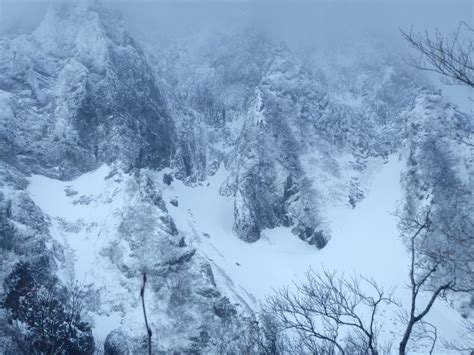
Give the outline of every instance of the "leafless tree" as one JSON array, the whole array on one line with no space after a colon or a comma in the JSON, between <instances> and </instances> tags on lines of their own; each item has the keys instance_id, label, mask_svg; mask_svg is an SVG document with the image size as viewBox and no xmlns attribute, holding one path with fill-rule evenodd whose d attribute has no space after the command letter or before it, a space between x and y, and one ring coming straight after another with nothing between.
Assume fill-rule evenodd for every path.
<instances>
[{"instance_id":1,"label":"leafless tree","mask_svg":"<svg viewBox=\"0 0 474 355\"><path fill-rule=\"evenodd\" d=\"M441 75L441 82L447 85L461 85L474 88L474 68L473 57L474 51L473 28L464 22L460 22L456 31L448 35L442 35L438 30L432 35L425 31L424 33L414 32L412 28L409 32L401 31L403 38L418 52L419 56L410 56L405 60L409 65L417 69L434 72ZM452 120L441 122L444 126L445 130L444 134L449 138L472 148L474 144L473 140L474 128L471 109L471 116L459 114L454 115ZM474 98L469 97L470 100L474 100Z\"/></svg>"},{"instance_id":2,"label":"leafless tree","mask_svg":"<svg viewBox=\"0 0 474 355\"><path fill-rule=\"evenodd\" d=\"M434 35L430 35L427 31L420 33L414 32L412 28L409 32L401 31L404 39L415 49L419 52L419 56L409 58L408 63L412 66L418 69L435 72L441 75L442 82L449 85L465 85L472 88L474 87L474 65L472 57L474 50L474 42L472 38L473 29L465 22L461 22L456 31L447 36L442 35L438 30Z\"/></svg>"},{"instance_id":3,"label":"leafless tree","mask_svg":"<svg viewBox=\"0 0 474 355\"><path fill-rule=\"evenodd\" d=\"M408 343L412 337L415 326L420 326L425 328L424 336L430 336L433 342L432 351L437 338L436 328L432 325L424 321L425 316L429 313L436 300L444 296L449 292L472 292L472 290L457 280L456 275L450 272L445 272L444 263L449 259L449 255L444 254L438 250L425 247L427 234L429 237L432 224L429 210L425 210L416 215L406 216L401 221L401 228L408 245L410 253L410 262L409 273L411 296L409 311L405 313L404 320L406 324L402 339L399 345L399 354L402 355L406 354ZM424 290L431 293L427 303L420 307L420 291ZM431 327L431 332L426 328Z\"/></svg>"},{"instance_id":4,"label":"leafless tree","mask_svg":"<svg viewBox=\"0 0 474 355\"><path fill-rule=\"evenodd\" d=\"M439 232L433 226L429 209L421 209L421 213L402 216L400 227L410 253L409 278L409 287L411 294L408 309L404 310L399 303L394 300L392 292L385 292L375 281L361 277L348 279L325 270L320 274L311 270L307 273L305 283L295 284L295 290L291 291L287 288L278 291L268 302L268 310L279 320L282 330L293 329L299 336L297 341L289 345L314 354L343 354L347 353L370 354L379 354L383 345L376 342L380 328L377 321L377 316L383 304L395 305L404 326L401 339L399 343L399 354L406 354L409 343L429 343L429 354L433 353L438 339L438 333L436 327L425 319L437 299L444 297L449 292L470 292L474 290L459 275L464 275L464 269L461 274L451 268L458 263L457 256L442 248L425 247L431 242L435 244L440 241L428 240ZM457 238L467 237L462 233ZM427 294L428 300L422 303ZM462 349L470 348L463 345ZM424 295L420 298L422 290Z\"/></svg>"},{"instance_id":5,"label":"leafless tree","mask_svg":"<svg viewBox=\"0 0 474 355\"><path fill-rule=\"evenodd\" d=\"M383 303L395 303L391 292L386 293L374 280L355 277L348 279L325 270L320 274L311 270L306 275L306 282L295 285L296 289L292 292L287 288L281 290L268 300L268 311L273 313L281 323L283 329L294 329L300 336L300 342L299 346L314 354L343 354L356 352L360 353L377 354L377 336L381 327L377 324L377 315ZM368 313L368 317L361 316Z\"/></svg>"}]
</instances>

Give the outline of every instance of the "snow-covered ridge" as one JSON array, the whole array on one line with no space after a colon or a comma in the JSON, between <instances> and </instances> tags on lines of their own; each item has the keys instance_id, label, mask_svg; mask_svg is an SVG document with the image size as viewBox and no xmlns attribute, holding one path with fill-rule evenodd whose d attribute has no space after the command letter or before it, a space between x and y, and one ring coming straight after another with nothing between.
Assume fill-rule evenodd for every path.
<instances>
[{"instance_id":1,"label":"snow-covered ridge","mask_svg":"<svg viewBox=\"0 0 474 355\"><path fill-rule=\"evenodd\" d=\"M216 288L206 260L194 255L196 250L186 245L185 236L178 235L157 190L147 173L128 174L118 167L104 165L71 181L61 181L37 175L32 176L29 180L28 193L45 214L50 222L51 243L50 247L56 250L55 257L59 268L58 275L64 284L77 283L91 288L95 295L86 307L93 326L94 338L101 343L112 330L121 329L133 343L142 336L143 318L139 294L142 272L148 273L147 305L150 325L162 336L157 346L162 350L184 347L203 325L211 326L220 320L214 313L213 303L225 302ZM132 348L140 348L140 344L131 343Z\"/></svg>"},{"instance_id":2,"label":"snow-covered ridge","mask_svg":"<svg viewBox=\"0 0 474 355\"><path fill-rule=\"evenodd\" d=\"M96 168L104 162L112 162L121 154L121 161L128 161L132 165L140 159L143 166L148 158L157 161L166 160L168 165L174 150L173 142L174 126L159 88L141 48L128 34L118 16L98 4L78 1L70 3L58 3L51 7L38 27L32 34L2 39L0 43L0 93L3 112L9 116L0 118L9 123L2 132L6 159L15 166L23 165L22 170L40 171L48 175L70 178Z\"/></svg>"}]
</instances>

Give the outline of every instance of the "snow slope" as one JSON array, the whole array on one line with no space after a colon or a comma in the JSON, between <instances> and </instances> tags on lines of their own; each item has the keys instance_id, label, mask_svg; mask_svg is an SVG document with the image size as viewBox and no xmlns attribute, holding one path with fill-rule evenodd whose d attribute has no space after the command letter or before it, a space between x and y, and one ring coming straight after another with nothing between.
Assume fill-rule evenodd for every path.
<instances>
[{"instance_id":1,"label":"snow slope","mask_svg":"<svg viewBox=\"0 0 474 355\"><path fill-rule=\"evenodd\" d=\"M402 198L400 175L405 162L394 155L385 164L381 159L373 165L378 166L374 174L366 198L353 209L343 204L333 207L326 212L332 231L332 238L325 248L318 250L292 235L290 228L279 227L265 230L261 239L251 245L235 237L232 231L233 217L233 200L219 194L219 188L226 176L225 170L221 167L216 174L203 183L190 187L177 180L169 187L164 187L163 195L166 202L174 199L178 201L177 207L170 204L168 208L179 229L191 236L194 244L212 263L220 286L242 297L253 309L276 289L289 285L301 278L309 268L332 270L351 276L360 275L373 278L387 290L395 289L394 294L407 310L410 294L407 286L408 278L408 253L400 238L395 213ZM436 325L441 338L456 340L458 327L462 322L461 316L443 301L437 301L427 320ZM395 314L388 312L385 317L381 338L385 340L398 339L401 327ZM426 302L429 295L424 294L421 301ZM421 353L424 348L419 344Z\"/></svg>"},{"instance_id":2,"label":"snow slope","mask_svg":"<svg viewBox=\"0 0 474 355\"><path fill-rule=\"evenodd\" d=\"M395 288L395 296L408 306L409 292L405 286L408 280L407 270L408 254L399 237L395 212L402 195L400 176L404 162L394 155L387 161L377 160L366 198L354 208L341 204L325 211L334 236L323 250L318 250L291 234L290 228L279 227L265 230L261 239L251 244L238 239L233 232L233 199L218 193L227 176L227 171L222 167L206 181L189 186L176 179L170 186L163 183L163 175L168 169L154 173L155 183L161 191L169 212L181 233L187 236L187 243L194 247L211 263L218 288L231 299L251 310L257 310L262 301L276 289L289 285L301 278L309 268L333 270L348 275L362 275L373 278L386 289ZM97 170L83 175L70 182L64 182L37 175L31 177L28 191L33 200L50 217L52 235L72 257L73 263L67 263L61 273L63 280L73 279L92 284L100 290L105 308L96 313L94 335L101 339L119 324L128 322L140 324L140 314L136 300L128 301L125 313L112 311L114 303L130 297L124 283L129 282L109 261L102 252L114 238L123 206L132 202L126 188L127 173L108 177L111 168L105 165ZM463 319L443 301L438 301L427 319L437 326L441 338L456 339L456 331ZM393 313L387 312L383 327L382 340L390 340L402 330Z\"/></svg>"},{"instance_id":3,"label":"snow slope","mask_svg":"<svg viewBox=\"0 0 474 355\"><path fill-rule=\"evenodd\" d=\"M102 305L98 312L94 314L94 337L104 340L108 333L126 321L121 313L112 309L125 299L130 299L128 290L124 285L130 284L130 280L126 279L116 268L102 252L117 238L116 231L121 219L121 212L125 203L134 203L126 193L126 183L120 175L108 178L111 168L105 164L97 170L87 173L72 181L65 182L34 174L30 179L28 190L31 197L49 218L51 224L50 231L52 236L64 249L65 256L63 262L58 262L61 267L59 275L64 283L77 282L86 285L92 284L100 293ZM126 310L127 320L132 323L141 324L142 320L141 310L138 297L134 297L130 301Z\"/></svg>"}]
</instances>

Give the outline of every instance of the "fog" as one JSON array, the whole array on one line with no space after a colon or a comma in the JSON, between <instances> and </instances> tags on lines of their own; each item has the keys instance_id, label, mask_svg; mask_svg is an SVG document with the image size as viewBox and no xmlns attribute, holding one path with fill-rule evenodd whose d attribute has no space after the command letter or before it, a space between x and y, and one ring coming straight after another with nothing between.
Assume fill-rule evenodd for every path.
<instances>
[{"instance_id":1,"label":"fog","mask_svg":"<svg viewBox=\"0 0 474 355\"><path fill-rule=\"evenodd\" d=\"M400 29L432 32L437 29L443 33L449 33L455 30L459 22L473 23L473 6L470 0L431 1L427 0L401 1L362 1L358 0L340 1L227 1L183 1L135 0L123 1L101 0L104 5L121 13L128 29L140 40L156 45L192 34L225 31L233 27L252 28L284 42L294 49L312 49L327 45L335 47L356 44L362 39L370 38L390 49L397 55L405 55L407 47L400 35ZM41 20L52 1L79 1L77 0L0 0L0 34L14 35L31 32ZM455 100L468 95L467 91L457 88L444 88ZM461 99L460 104L466 103Z\"/></svg>"},{"instance_id":2,"label":"fog","mask_svg":"<svg viewBox=\"0 0 474 355\"><path fill-rule=\"evenodd\" d=\"M244 22L257 26L288 38L301 38L305 41L316 37L365 34L364 32L392 35L398 32L398 28L412 25L416 27L432 29L436 27L442 30L452 29L459 20L472 21L472 5L469 1L431 2L357 2L353 1L321 2L272 2L226 2L164 3L144 3L139 6L125 2L114 5L123 10L132 21L144 29L154 29L170 34L215 22L223 25Z\"/></svg>"},{"instance_id":3,"label":"fog","mask_svg":"<svg viewBox=\"0 0 474 355\"><path fill-rule=\"evenodd\" d=\"M368 34L382 36L399 37L399 29L413 27L420 30L438 28L442 31L452 31L461 20L472 24L473 10L472 2L468 0L456 0L434 1L424 0L402 1L360 1L356 0L342 1L229 1L191 1L131 0L125 1L103 0L98 1L121 12L125 20L132 30L163 36L177 36L197 31L210 25L227 27L239 24L252 25L288 40L306 42L324 38L356 37ZM34 29L45 13L49 3L60 0L0 0L0 30L4 33L26 33Z\"/></svg>"}]
</instances>

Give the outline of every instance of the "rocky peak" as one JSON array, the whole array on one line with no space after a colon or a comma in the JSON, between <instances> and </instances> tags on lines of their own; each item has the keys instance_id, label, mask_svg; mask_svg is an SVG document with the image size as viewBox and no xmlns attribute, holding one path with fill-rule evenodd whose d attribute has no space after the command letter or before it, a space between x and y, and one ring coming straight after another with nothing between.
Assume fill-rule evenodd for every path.
<instances>
[{"instance_id":1,"label":"rocky peak","mask_svg":"<svg viewBox=\"0 0 474 355\"><path fill-rule=\"evenodd\" d=\"M31 36L23 36L5 42L0 57L1 68L0 85L7 107L9 127L10 132L2 140L14 135L24 137L8 143L7 159L22 165L21 156L28 156L28 168L49 174L69 177L96 167L101 163L120 159L130 166L166 166L172 157L174 128L163 97L142 50L127 33L118 17L93 2L77 2L53 4L49 9L45 18Z\"/></svg>"},{"instance_id":2,"label":"rocky peak","mask_svg":"<svg viewBox=\"0 0 474 355\"><path fill-rule=\"evenodd\" d=\"M104 15L94 1L74 1L72 2L61 2L51 4L43 20L33 33L32 36L44 52L50 55L61 58L75 57L87 67L97 72L103 72L107 56L107 48L108 44L107 36L104 30L103 21Z\"/></svg>"}]
</instances>

